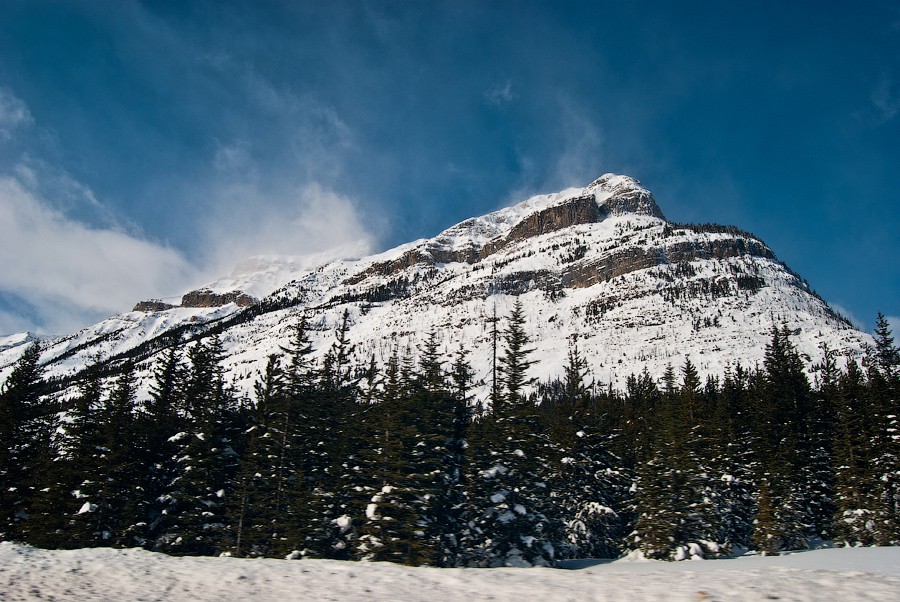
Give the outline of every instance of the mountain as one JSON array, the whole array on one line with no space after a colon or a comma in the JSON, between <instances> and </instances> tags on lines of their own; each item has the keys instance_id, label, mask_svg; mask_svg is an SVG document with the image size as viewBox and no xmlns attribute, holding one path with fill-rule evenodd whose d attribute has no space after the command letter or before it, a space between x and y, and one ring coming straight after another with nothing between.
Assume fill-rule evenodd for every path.
<instances>
[{"instance_id":1,"label":"mountain","mask_svg":"<svg viewBox=\"0 0 900 602\"><path fill-rule=\"evenodd\" d=\"M688 356L702 374L720 374L729 366L761 363L774 324L787 326L800 353L814 363L822 358L821 344L858 359L870 337L858 331L834 311L760 239L736 227L678 224L667 221L651 193L629 176L606 174L583 188L536 196L510 207L462 222L429 239L422 239L370 257L337 259L327 256L295 258L263 257L249 259L228 277L178 298L140 302L134 308L74 334L49 340L42 357L51 376L71 378L98 355L112 361L133 357L145 379L158 352L174 344L218 332L226 352L225 366L238 388L249 392L268 355L279 351L288 339L290 327L306 314L316 354L324 356L346 311L357 362L384 361L396 346L412 350L430 329L435 329L448 356L462 345L483 384L490 380L491 318L507 316L516 298L522 301L528 320L526 327L539 361L529 374L542 380L561 375L570 342L576 342L598 386L623 385L626 377L645 368L659 378L669 363L678 368ZM27 336L0 339L0 377L4 379Z\"/></svg>"}]
</instances>

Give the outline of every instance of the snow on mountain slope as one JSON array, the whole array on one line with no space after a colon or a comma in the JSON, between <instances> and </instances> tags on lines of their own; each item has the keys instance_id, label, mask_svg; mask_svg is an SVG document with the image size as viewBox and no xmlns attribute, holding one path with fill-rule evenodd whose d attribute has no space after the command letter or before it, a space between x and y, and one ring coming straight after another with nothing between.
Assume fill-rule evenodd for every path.
<instances>
[{"instance_id":1,"label":"snow on mountain slope","mask_svg":"<svg viewBox=\"0 0 900 602\"><path fill-rule=\"evenodd\" d=\"M598 386L623 386L628 375L645 368L659 378L669 363L678 368L688 356L702 373L720 374L738 362L747 367L761 362L773 325L788 325L799 349L811 362L822 359L821 343L858 359L870 337L852 328L809 289L808 285L785 267L762 241L734 227L677 225L666 221L650 192L630 177L607 174L583 188L536 196L514 206L461 222L431 239L422 239L367 258L333 260L328 257L295 259L257 258L209 288L220 293L238 290L262 298L260 304L243 308L232 302L218 307L184 307L120 314L73 335L53 341L43 356L51 375L73 375L99 352L104 358L135 357L146 378L155 352L178 341L219 330L227 353L226 366L240 388L249 392L268 355L287 342L290 327L305 314L310 322L314 347L320 356L328 350L344 311L348 313L355 360L366 364L371 356L381 363L397 348L411 351L430 329L435 329L448 355L463 345L481 383L489 382L491 319L495 312L503 320L517 298L523 302L538 363L530 375L544 380L561 374L570 342L576 342ZM254 295L284 284L270 295ZM0 361L9 366L11 350Z\"/></svg>"},{"instance_id":2,"label":"snow on mountain slope","mask_svg":"<svg viewBox=\"0 0 900 602\"><path fill-rule=\"evenodd\" d=\"M341 247L320 253L298 256L288 256L266 255L251 257L240 262L229 275L218 279L206 288L218 293L225 293L238 290L257 298L263 298L292 281L310 273L322 265L344 258L365 255L369 249L366 242L355 246Z\"/></svg>"}]
</instances>

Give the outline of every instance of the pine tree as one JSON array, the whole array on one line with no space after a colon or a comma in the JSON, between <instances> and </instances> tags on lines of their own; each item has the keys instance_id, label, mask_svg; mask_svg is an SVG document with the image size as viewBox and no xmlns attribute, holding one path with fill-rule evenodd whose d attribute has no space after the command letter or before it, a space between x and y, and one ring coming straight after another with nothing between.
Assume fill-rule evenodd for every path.
<instances>
[{"instance_id":1,"label":"pine tree","mask_svg":"<svg viewBox=\"0 0 900 602\"><path fill-rule=\"evenodd\" d=\"M651 431L656 419L656 415L661 403L661 392L645 367L640 376L630 376L626 383L626 394L623 407L621 443L614 448L615 453L621 457L626 468L633 469L638 463L647 459L652 455L651 444L652 444Z\"/></svg>"},{"instance_id":2,"label":"pine tree","mask_svg":"<svg viewBox=\"0 0 900 602\"><path fill-rule=\"evenodd\" d=\"M755 444L750 425L748 404L747 373L738 364L733 370L730 366L726 371L721 386L715 397L710 436L712 437L709 468L718 486L717 502L720 530L718 541L723 542L725 550L735 547L750 548L756 502L756 475L759 471L758 461L754 452Z\"/></svg>"},{"instance_id":3,"label":"pine tree","mask_svg":"<svg viewBox=\"0 0 900 602\"><path fill-rule=\"evenodd\" d=\"M349 313L345 310L335 334L335 339L319 370L316 388L309 399L309 406L318 410L310 422L314 430L307 439L315 446L315 452L309 456L314 460L308 468L307 484L311 497L300 502L304 507L297 509L297 515L303 518L305 524L302 550L305 555L346 560L353 556L359 519L358 507L359 493L354 490L361 473L357 468L357 447L365 445L359 438L368 408L357 404L358 380L353 376L349 362L353 349L349 336Z\"/></svg>"},{"instance_id":4,"label":"pine tree","mask_svg":"<svg viewBox=\"0 0 900 602\"><path fill-rule=\"evenodd\" d=\"M503 402L511 405L515 405L523 401L523 388L535 380L527 377L527 373L534 361L527 359L533 351L529 346L529 339L525 331L525 324L524 307L519 299L517 299L509 316L507 327L504 333L505 353L500 359L500 371L506 391Z\"/></svg>"},{"instance_id":5,"label":"pine tree","mask_svg":"<svg viewBox=\"0 0 900 602\"><path fill-rule=\"evenodd\" d=\"M133 445L135 403L136 399L134 369L129 362L121 367L109 396L97 409L92 432L86 435L96 443L87 457L79 458L78 468L84 471L84 477L77 489L79 508L72 520L72 533L80 534L81 546L111 545L119 547L144 542L146 508L141 481L142 471Z\"/></svg>"},{"instance_id":6,"label":"pine tree","mask_svg":"<svg viewBox=\"0 0 900 602\"><path fill-rule=\"evenodd\" d=\"M504 334L505 352L501 360L503 381L507 393L492 408L488 427L480 429L482 436L475 444L468 480L470 489L469 496L472 505L463 537L466 554L465 562L473 566L549 565L554 563L557 551L564 538L561 521L556 514L549 485L558 469L558 460L547 436L541 432L540 418L532 401L525 398L522 389L531 381L527 377L528 368L535 362L528 359L530 353L529 340L524 328L525 318L522 304L517 299Z\"/></svg>"},{"instance_id":7,"label":"pine tree","mask_svg":"<svg viewBox=\"0 0 900 602\"><path fill-rule=\"evenodd\" d=\"M187 372L182 363L181 349L173 345L155 361L149 396L137 418L136 430L139 435L141 462L145 468L142 480L147 502L147 517L146 546L153 548L157 541L167 538L165 530L170 524L170 518L178 511L171 493L172 486L179 477L179 466L178 459L179 441L183 442L189 428L185 390Z\"/></svg>"},{"instance_id":8,"label":"pine tree","mask_svg":"<svg viewBox=\"0 0 900 602\"><path fill-rule=\"evenodd\" d=\"M615 558L621 553L625 537L628 533L629 489L634 479L633 474L624 468L620 459L609 451L609 437L600 430L598 417L585 410L576 410L571 416L570 424L576 429L568 443L559 442L562 448L561 468L552 486L564 523L566 546L560 546L560 556L572 558Z\"/></svg>"},{"instance_id":9,"label":"pine tree","mask_svg":"<svg viewBox=\"0 0 900 602\"><path fill-rule=\"evenodd\" d=\"M815 527L822 505L818 494L819 484L812 477L808 462L816 456L814 452L815 445L809 431L811 410L809 382L804 372L801 358L790 341L788 327L779 328L773 325L771 342L766 347L764 379L757 394L756 420L754 436L758 446L757 453L761 461L762 478L766 479L779 523L774 530L779 534L779 544L783 550L806 548L809 537L815 535Z\"/></svg>"},{"instance_id":10,"label":"pine tree","mask_svg":"<svg viewBox=\"0 0 900 602\"><path fill-rule=\"evenodd\" d=\"M291 497L296 493L302 474L295 449L297 413L285 390L286 383L279 356L272 354L269 358L264 373L255 385L256 404L253 412L253 425L248 429L250 437L246 451L241 459L235 490L228 511L231 536L231 552L238 556L256 556L283 557L296 546L290 538L296 529L291 508Z\"/></svg>"},{"instance_id":11,"label":"pine tree","mask_svg":"<svg viewBox=\"0 0 900 602\"><path fill-rule=\"evenodd\" d=\"M193 555L210 555L220 551L225 534L226 519L225 512L228 495L233 487L233 479L238 457L231 443L235 435L236 402L225 384L221 361L223 353L220 339L213 337L206 343L199 341L187 351L189 364L185 380L185 403L190 430L175 435L172 440L177 446L177 475L169 485L164 495L171 500L165 519L159 525L156 547L170 553Z\"/></svg>"},{"instance_id":12,"label":"pine tree","mask_svg":"<svg viewBox=\"0 0 900 602\"><path fill-rule=\"evenodd\" d=\"M835 528L835 540L850 545L871 545L875 543L878 502L876 494L877 483L873 469L873 447L872 414L864 375L855 361L848 356L845 374L840 374L836 383L831 375L822 382L822 394L832 398L837 416L834 440L834 462L836 505Z\"/></svg>"},{"instance_id":13,"label":"pine tree","mask_svg":"<svg viewBox=\"0 0 900 602\"><path fill-rule=\"evenodd\" d=\"M673 370L667 370L666 385L662 406L654 426L654 441L651 459L637 470L636 510L638 515L632 537L637 548L649 558L677 560L714 555L727 551L725 542L720 540L721 530L718 511L720 489L711 466L709 454L712 442L707 426L698 418L706 413L699 376L692 362L687 358L682 368L682 386L677 390L673 382Z\"/></svg>"},{"instance_id":14,"label":"pine tree","mask_svg":"<svg viewBox=\"0 0 900 602\"><path fill-rule=\"evenodd\" d=\"M576 343L574 340L570 342L567 357L567 363L565 367L565 397L570 403L582 399L587 395L587 390L584 384L585 375L587 370L587 362L580 354Z\"/></svg>"},{"instance_id":15,"label":"pine tree","mask_svg":"<svg viewBox=\"0 0 900 602\"><path fill-rule=\"evenodd\" d=\"M879 312L875 332L875 349L871 350L867 362L869 369L869 386L874 416L873 447L876 452L873 458L873 465L878 487L876 494L878 499L875 522L876 540L877 545L900 545L900 435L900 353L895 345L889 325L885 317Z\"/></svg>"},{"instance_id":16,"label":"pine tree","mask_svg":"<svg viewBox=\"0 0 900 602\"><path fill-rule=\"evenodd\" d=\"M420 347L419 372L421 385L420 386L430 393L436 393L442 390L444 383L444 378L440 354L438 349L439 345L437 331L432 327L426 335L425 339Z\"/></svg>"},{"instance_id":17,"label":"pine tree","mask_svg":"<svg viewBox=\"0 0 900 602\"><path fill-rule=\"evenodd\" d=\"M879 312L876 319L876 325L874 333L875 341L875 345L872 362L884 379L890 381L900 378L900 352L894 342L894 338L891 331L890 325L884 315Z\"/></svg>"},{"instance_id":18,"label":"pine tree","mask_svg":"<svg viewBox=\"0 0 900 602\"><path fill-rule=\"evenodd\" d=\"M16 538L22 533L22 522L27 516L25 509L32 494L30 486L34 478L35 463L49 444L47 436L51 430L40 422L50 413L42 399L45 388L40 357L42 350L39 343L35 342L28 346L15 364L12 371L0 390L0 510L0 540Z\"/></svg>"},{"instance_id":19,"label":"pine tree","mask_svg":"<svg viewBox=\"0 0 900 602\"><path fill-rule=\"evenodd\" d=\"M430 401L442 385L436 353L424 353L422 371L417 375L410 374L409 361L400 359L396 345L386 370L385 383L379 402L369 410L366 422L369 449L360 450L358 465L369 478L362 481L362 491L365 497L365 512L360 527L360 536L357 551L362 559L399 562L409 564L436 564L438 560L439 542L429 524L428 507L441 496L439 464L433 453L434 441L429 441L428 435L433 429ZM435 337L431 335L425 345L434 348Z\"/></svg>"},{"instance_id":20,"label":"pine tree","mask_svg":"<svg viewBox=\"0 0 900 602\"><path fill-rule=\"evenodd\" d=\"M77 514L85 505L80 487L84 481L94 479L98 471L100 451L102 447L100 414L103 394L103 382L100 371L100 358L96 357L93 364L82 372L82 379L78 386L78 393L68 409L68 420L58 425L58 433L48 451L41 459L39 466L40 480L28 509L29 519L25 540L32 545L48 548L72 548L96 545L90 533L85 534L74 525Z\"/></svg>"}]
</instances>

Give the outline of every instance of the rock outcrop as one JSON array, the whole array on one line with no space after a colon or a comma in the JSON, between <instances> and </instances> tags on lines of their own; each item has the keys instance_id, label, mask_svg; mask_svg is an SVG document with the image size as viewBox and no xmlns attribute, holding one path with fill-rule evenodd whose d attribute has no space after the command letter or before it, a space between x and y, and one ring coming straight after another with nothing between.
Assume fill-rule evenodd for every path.
<instances>
[{"instance_id":1,"label":"rock outcrop","mask_svg":"<svg viewBox=\"0 0 900 602\"><path fill-rule=\"evenodd\" d=\"M174 305L164 302L158 299L150 299L152 300L139 301L131 311L149 313L163 311L176 307Z\"/></svg>"},{"instance_id":2,"label":"rock outcrop","mask_svg":"<svg viewBox=\"0 0 900 602\"><path fill-rule=\"evenodd\" d=\"M218 307L233 303L240 307L248 307L258 303L257 299L240 291L231 291L224 293L217 293L207 289L202 289L188 292L182 297L181 306L186 307L199 308Z\"/></svg>"}]
</instances>

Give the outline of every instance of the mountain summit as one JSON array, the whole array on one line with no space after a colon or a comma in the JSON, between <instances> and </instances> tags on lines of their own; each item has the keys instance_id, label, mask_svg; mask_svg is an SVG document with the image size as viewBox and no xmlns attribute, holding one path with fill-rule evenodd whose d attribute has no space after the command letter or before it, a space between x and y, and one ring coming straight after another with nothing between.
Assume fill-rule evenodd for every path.
<instances>
[{"instance_id":1,"label":"mountain summit","mask_svg":"<svg viewBox=\"0 0 900 602\"><path fill-rule=\"evenodd\" d=\"M799 351L812 361L822 358L822 345L857 358L870 339L839 316L758 237L734 227L667 222L651 193L633 178L606 173L585 187L532 197L518 204L456 224L435 237L412 242L379 254L358 259L263 258L244 263L238 277L221 278L215 285L165 302L147 302L77 333L49 342L43 356L51 375L66 377L81 371L98 354L109 360L134 359L143 375L148 374L156 354L174 344L219 333L226 355L225 365L238 386L249 391L267 356L287 341L291 325L305 315L311 325L314 353L324 356L333 341L333 332L346 312L355 361L383 363L397 347L415 352L418 342L433 328L439 335L443 352L465 348L481 382L489 382L492 316L506 317L516 299L521 301L528 319L526 328L538 352L531 376L544 380L561 375L569 345L576 343L596 383L622 385L630 374L646 369L659 378L669 364L679 366L688 356L702 373L721 374L728 366L753 365L762 360L773 326L787 326ZM20 351L13 344L0 351L1 378Z\"/></svg>"}]
</instances>

